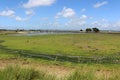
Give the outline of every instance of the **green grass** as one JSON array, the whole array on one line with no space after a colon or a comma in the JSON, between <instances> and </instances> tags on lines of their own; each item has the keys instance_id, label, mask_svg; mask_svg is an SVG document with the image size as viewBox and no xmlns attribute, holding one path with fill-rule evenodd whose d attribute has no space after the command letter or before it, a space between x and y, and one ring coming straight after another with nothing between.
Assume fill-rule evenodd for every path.
<instances>
[{"instance_id":1,"label":"green grass","mask_svg":"<svg viewBox=\"0 0 120 80\"><path fill-rule=\"evenodd\" d=\"M47 75L47 74L43 72L37 71L35 69L21 68L17 66L7 66L9 67L5 67L5 68L0 70L0 80L55 80L55 77L51 75Z\"/></svg>"},{"instance_id":2,"label":"green grass","mask_svg":"<svg viewBox=\"0 0 120 80\"><path fill-rule=\"evenodd\" d=\"M97 69L99 70L92 69L88 70L80 69L81 70L77 70L69 76L67 80L119 80L120 78L119 73L120 75L120 71L110 70L101 70Z\"/></svg>"},{"instance_id":3,"label":"green grass","mask_svg":"<svg viewBox=\"0 0 120 80\"><path fill-rule=\"evenodd\" d=\"M13 49L28 50L34 53L38 53L51 54L56 54L73 55L85 56L102 55L114 55L120 53L120 34L69 34L65 35L65 34L63 35L51 35L35 36L4 36L0 36L0 40L4 40L5 42L1 44L5 46L8 48Z\"/></svg>"},{"instance_id":4,"label":"green grass","mask_svg":"<svg viewBox=\"0 0 120 80\"><path fill-rule=\"evenodd\" d=\"M59 66L70 67L76 70L74 72L67 76L63 77L60 79L59 80L119 80L120 78L119 73L120 75L120 66L119 62L117 63L119 64L109 64L110 63L111 60L106 60L109 62L105 62L108 64L94 64L91 62L82 64L67 62L68 61L63 62L61 61L57 61L57 59L53 61L48 60L39 58L34 58L22 57L18 54L20 50L21 51L26 51L27 49L27 53L34 54L42 54L40 53L47 54L60 54L67 55L80 56L84 56L84 58L90 56L104 56L102 57L108 56L112 56L113 62L114 61L120 61L120 60L114 59L113 58L117 58L116 57L120 59L120 34L63 34L59 35L51 35L31 36L16 36L0 35L0 57L1 61L4 58L3 63L5 59L12 58L17 58L15 59L19 61L25 60L32 63L37 64L41 63L43 64ZM17 67L6 67L8 68L0 69L0 80L58 80L55 76L56 75L49 75L45 72L37 71L36 68L32 69ZM19 77L19 79L15 79ZM4 42L1 41L3 40Z\"/></svg>"},{"instance_id":5,"label":"green grass","mask_svg":"<svg viewBox=\"0 0 120 80\"><path fill-rule=\"evenodd\" d=\"M86 65L82 65L74 71L68 75L60 78L55 77L55 75L46 73L46 72L35 70L37 69L29 68L23 68L16 66L9 66L2 69L0 69L0 80L119 80L120 78L119 73L120 75L120 70L116 70L119 69L120 69L119 67L116 67L117 69L111 67L107 67L99 65L94 66L92 65L93 66L89 65L90 66ZM59 73L58 75L60 75Z\"/></svg>"},{"instance_id":6,"label":"green grass","mask_svg":"<svg viewBox=\"0 0 120 80\"><path fill-rule=\"evenodd\" d=\"M120 66L119 68L120 65L105 65L97 64L93 65L89 64L83 64L85 65L81 64L83 65L79 65L77 69L74 71L76 72L74 72L69 76L68 80L119 80L120 78L119 73L120 75Z\"/></svg>"},{"instance_id":7,"label":"green grass","mask_svg":"<svg viewBox=\"0 0 120 80\"><path fill-rule=\"evenodd\" d=\"M13 54L7 51L0 49L0 59L7 59L12 58L16 58L20 55L17 54Z\"/></svg>"}]
</instances>

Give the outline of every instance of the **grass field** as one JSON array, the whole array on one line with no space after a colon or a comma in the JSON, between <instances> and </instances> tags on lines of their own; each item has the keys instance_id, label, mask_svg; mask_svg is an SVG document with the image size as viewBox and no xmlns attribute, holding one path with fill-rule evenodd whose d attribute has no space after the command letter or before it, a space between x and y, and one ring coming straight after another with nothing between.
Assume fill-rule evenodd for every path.
<instances>
[{"instance_id":1,"label":"grass field","mask_svg":"<svg viewBox=\"0 0 120 80\"><path fill-rule=\"evenodd\" d=\"M1 36L0 39L6 41L2 43L2 45L7 47L8 48L13 49L28 50L33 52L34 53L54 54L58 54L73 55L83 55L87 56L96 55L112 55L120 53L120 34L70 34L66 35L51 35L35 36L5 36Z\"/></svg>"},{"instance_id":2,"label":"grass field","mask_svg":"<svg viewBox=\"0 0 120 80\"><path fill-rule=\"evenodd\" d=\"M99 33L95 34L92 33L88 34L68 34L50 35L30 36L18 36L4 35L0 35L0 76L1 80L5 80L6 79L8 80L9 76L11 78L10 80L14 79L15 80L48 80L119 80L120 78L119 76L120 72L120 34L107 34ZM43 57L46 55L49 57L53 56L54 57L53 61L45 58L39 57L32 57L28 54L30 54L38 56L42 54ZM94 59L100 63L97 63L93 63L94 61L88 58L92 57L94 57ZM20 67L6 67L9 65L17 65ZM76 60L76 57L78 61L77 63L73 61L71 61L71 59ZM66 60L64 61L58 60L60 59L58 58ZM79 63L78 64L79 60L84 62ZM14 75L17 73L19 75ZM22 55L27 55L28 56L24 56ZM103 61L103 63L101 63L100 62ZM78 58L79 55L80 58ZM57 55L58 57L55 56ZM35 74L37 75L32 75Z\"/></svg>"}]
</instances>

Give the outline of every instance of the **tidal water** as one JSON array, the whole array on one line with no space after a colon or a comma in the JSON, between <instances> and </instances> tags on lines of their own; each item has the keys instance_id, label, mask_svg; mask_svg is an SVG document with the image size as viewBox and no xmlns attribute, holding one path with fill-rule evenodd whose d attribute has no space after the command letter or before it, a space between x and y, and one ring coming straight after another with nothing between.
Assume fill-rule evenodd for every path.
<instances>
[{"instance_id":1,"label":"tidal water","mask_svg":"<svg viewBox=\"0 0 120 80\"><path fill-rule=\"evenodd\" d=\"M14 36L31 36L44 35L52 35L55 34L53 35L62 34L82 34L80 33L67 32L33 32L31 33L23 33L13 34L10 35Z\"/></svg>"}]
</instances>

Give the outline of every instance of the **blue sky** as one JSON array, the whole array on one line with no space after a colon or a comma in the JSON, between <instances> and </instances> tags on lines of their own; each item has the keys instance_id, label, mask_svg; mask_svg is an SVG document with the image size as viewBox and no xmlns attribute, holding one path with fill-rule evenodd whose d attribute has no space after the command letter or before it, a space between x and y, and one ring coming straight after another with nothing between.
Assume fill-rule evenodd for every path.
<instances>
[{"instance_id":1,"label":"blue sky","mask_svg":"<svg viewBox=\"0 0 120 80\"><path fill-rule=\"evenodd\" d=\"M84 29L88 27L92 28L93 27L97 27L104 30L120 30L120 7L120 0L0 0L0 28L13 29L19 29L17 28L24 29L50 29L71 30L75 30Z\"/></svg>"}]
</instances>

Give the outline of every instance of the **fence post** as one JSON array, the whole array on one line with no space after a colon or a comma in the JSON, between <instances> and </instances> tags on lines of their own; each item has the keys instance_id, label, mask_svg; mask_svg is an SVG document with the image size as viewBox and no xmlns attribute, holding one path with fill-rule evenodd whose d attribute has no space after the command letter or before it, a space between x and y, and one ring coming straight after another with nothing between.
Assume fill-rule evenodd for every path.
<instances>
[{"instance_id":1,"label":"fence post","mask_svg":"<svg viewBox=\"0 0 120 80\"><path fill-rule=\"evenodd\" d=\"M57 60L57 54L54 61L56 62Z\"/></svg>"}]
</instances>

